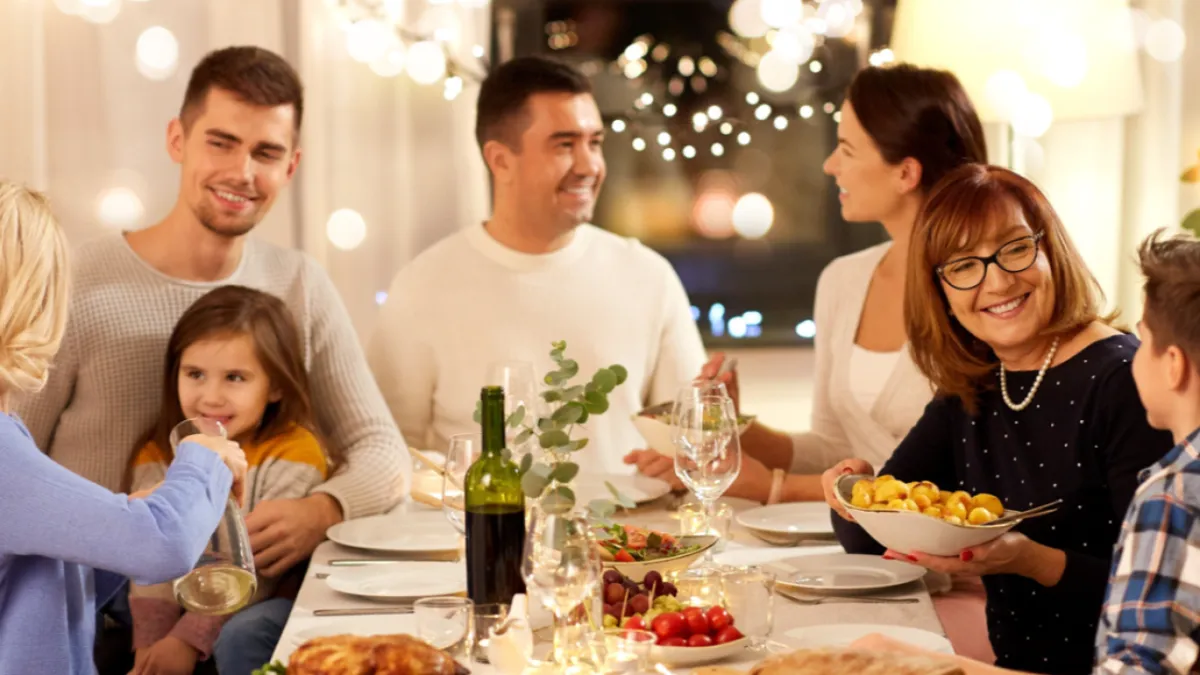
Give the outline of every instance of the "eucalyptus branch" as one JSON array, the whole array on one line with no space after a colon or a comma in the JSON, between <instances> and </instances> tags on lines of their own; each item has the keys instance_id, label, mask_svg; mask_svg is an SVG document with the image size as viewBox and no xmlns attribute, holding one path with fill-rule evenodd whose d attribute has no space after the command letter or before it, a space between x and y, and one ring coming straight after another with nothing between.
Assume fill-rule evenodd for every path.
<instances>
[{"instance_id":1,"label":"eucalyptus branch","mask_svg":"<svg viewBox=\"0 0 1200 675\"><path fill-rule=\"evenodd\" d=\"M570 485L579 472L579 465L568 458L588 445L587 437L574 438L575 429L594 415L604 414L609 408L608 394L627 380L628 372L623 366L615 365L599 369L585 385L570 385L571 380L579 374L578 362L565 357L566 342L553 342L550 355L556 366L542 378L547 388L540 395L549 409L548 416L533 419L523 405L511 412L506 422L510 429L521 429L513 441L520 446L536 436L538 446L546 453L541 461L534 461L532 452L521 459L520 469L522 488L528 498L539 499L544 510L563 513L575 508L576 496ZM616 501L594 500L588 504L589 514L596 520L606 520L614 514L617 507L634 508L634 503L609 484L605 484ZM481 409L477 406L475 416L476 422L480 421Z\"/></svg>"}]
</instances>

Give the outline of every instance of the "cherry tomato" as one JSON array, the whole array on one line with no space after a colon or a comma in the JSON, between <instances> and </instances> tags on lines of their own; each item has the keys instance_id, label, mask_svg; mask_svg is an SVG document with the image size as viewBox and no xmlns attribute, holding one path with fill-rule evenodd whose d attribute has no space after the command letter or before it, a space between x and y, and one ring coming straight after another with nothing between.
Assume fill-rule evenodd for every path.
<instances>
[{"instance_id":1,"label":"cherry tomato","mask_svg":"<svg viewBox=\"0 0 1200 675\"><path fill-rule=\"evenodd\" d=\"M645 630L646 626L642 616L636 615L628 618L623 627L632 630Z\"/></svg>"},{"instance_id":2,"label":"cherry tomato","mask_svg":"<svg viewBox=\"0 0 1200 675\"><path fill-rule=\"evenodd\" d=\"M661 638L678 637L683 635L685 628L685 624L683 616L680 613L672 612L659 615L652 620L652 631Z\"/></svg>"},{"instance_id":3,"label":"cherry tomato","mask_svg":"<svg viewBox=\"0 0 1200 675\"><path fill-rule=\"evenodd\" d=\"M694 635L703 635L707 636L710 632L710 627L709 620L700 611L689 615L685 615L685 619L690 632Z\"/></svg>"},{"instance_id":4,"label":"cherry tomato","mask_svg":"<svg viewBox=\"0 0 1200 675\"><path fill-rule=\"evenodd\" d=\"M687 643L689 647L705 647L714 645L714 640L706 634L694 634L689 639Z\"/></svg>"},{"instance_id":5,"label":"cherry tomato","mask_svg":"<svg viewBox=\"0 0 1200 675\"><path fill-rule=\"evenodd\" d=\"M723 644L741 639L743 636L738 629L732 626L726 626L726 627L718 631L714 640L715 644Z\"/></svg>"},{"instance_id":6,"label":"cherry tomato","mask_svg":"<svg viewBox=\"0 0 1200 675\"><path fill-rule=\"evenodd\" d=\"M622 549L615 554L614 559L617 562L635 562L632 556L626 549Z\"/></svg>"},{"instance_id":7,"label":"cherry tomato","mask_svg":"<svg viewBox=\"0 0 1200 675\"><path fill-rule=\"evenodd\" d=\"M692 606L688 606L681 610L681 612L685 617L689 617L697 614L704 615L704 609L700 607Z\"/></svg>"},{"instance_id":8,"label":"cherry tomato","mask_svg":"<svg viewBox=\"0 0 1200 675\"><path fill-rule=\"evenodd\" d=\"M657 642L658 646L673 647L682 647L687 646L687 642L681 637L670 637L662 638L661 636Z\"/></svg>"},{"instance_id":9,"label":"cherry tomato","mask_svg":"<svg viewBox=\"0 0 1200 675\"><path fill-rule=\"evenodd\" d=\"M713 631L720 631L725 628L733 625L734 621L731 615L722 607L718 606L714 606L707 611L707 618L710 626Z\"/></svg>"}]
</instances>

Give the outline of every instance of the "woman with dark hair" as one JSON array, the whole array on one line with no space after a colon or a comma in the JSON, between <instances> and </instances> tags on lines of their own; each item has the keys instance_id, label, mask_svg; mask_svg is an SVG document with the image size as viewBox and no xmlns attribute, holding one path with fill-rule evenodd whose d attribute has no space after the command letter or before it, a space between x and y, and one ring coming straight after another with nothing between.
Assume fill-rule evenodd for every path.
<instances>
[{"instance_id":1,"label":"woman with dark hair","mask_svg":"<svg viewBox=\"0 0 1200 675\"><path fill-rule=\"evenodd\" d=\"M745 454L741 474L727 494L768 503L823 499L819 474L843 459L859 458L877 467L883 464L920 416L934 390L909 357L903 315L906 264L913 223L930 190L947 173L965 163L987 161L982 127L972 103L952 73L903 64L860 71L852 82L842 108L836 146L823 168L837 183L843 219L852 222L881 222L892 241L833 260L818 279L814 317L817 328L811 431L794 435L753 423L741 439ZM937 597L938 609L956 650L980 660L992 661L983 615L982 589L976 581L961 593ZM671 459L649 450L638 450L626 457L643 472L680 486ZM715 377L725 356L718 354L702 370L702 377ZM722 376L731 395L737 400L738 385L735 371Z\"/></svg>"},{"instance_id":2,"label":"woman with dark hair","mask_svg":"<svg viewBox=\"0 0 1200 675\"><path fill-rule=\"evenodd\" d=\"M1102 300L1099 288L1044 195L1029 181L1005 169L972 164L953 171L932 191L919 216L910 247L905 296L905 321L913 361L938 390L934 400L879 472L904 481L932 481L941 488L996 495L1007 508L1022 509L1060 499L1064 502L1056 513L1023 523L998 539L948 558L920 553L884 553L943 573L981 576L987 591L988 632L1000 666L1038 673L1091 673L1098 619L1120 525L1136 488L1138 471L1160 459L1174 444L1169 434L1151 429L1133 381L1130 362L1138 346L1137 338L1114 329L1100 311ZM823 474L824 498L848 520L834 518L838 539L849 552L885 552L846 515L832 494L835 480L848 473L873 474L873 466L860 459L846 459Z\"/></svg>"}]
</instances>

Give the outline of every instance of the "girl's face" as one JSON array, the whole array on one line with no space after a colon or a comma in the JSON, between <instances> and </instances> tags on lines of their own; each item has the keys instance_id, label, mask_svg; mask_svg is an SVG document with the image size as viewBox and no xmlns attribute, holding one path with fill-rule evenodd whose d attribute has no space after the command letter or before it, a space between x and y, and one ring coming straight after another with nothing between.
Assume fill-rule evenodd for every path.
<instances>
[{"instance_id":1,"label":"girl's face","mask_svg":"<svg viewBox=\"0 0 1200 675\"><path fill-rule=\"evenodd\" d=\"M239 440L257 430L267 404L279 400L279 393L272 388L269 378L258 358L253 340L248 334L214 336L194 343L185 348L182 354L178 376L178 392L184 418L203 417L220 422L225 428L230 439Z\"/></svg>"}]
</instances>

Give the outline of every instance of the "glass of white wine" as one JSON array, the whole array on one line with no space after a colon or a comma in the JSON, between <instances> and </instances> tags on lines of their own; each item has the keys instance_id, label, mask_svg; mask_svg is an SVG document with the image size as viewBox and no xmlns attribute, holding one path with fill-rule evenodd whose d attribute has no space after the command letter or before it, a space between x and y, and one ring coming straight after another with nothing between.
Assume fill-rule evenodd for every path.
<instances>
[{"instance_id":1,"label":"glass of white wine","mask_svg":"<svg viewBox=\"0 0 1200 675\"><path fill-rule=\"evenodd\" d=\"M218 526L193 570L174 582L174 594L178 602L188 611L208 615L222 615L234 613L248 604L256 593L257 583L253 555L243 515L237 503L230 498ZM201 418L193 418L182 422L173 429L169 439L173 450L177 449L180 442L193 434L226 438L226 431L218 421Z\"/></svg>"}]
</instances>

